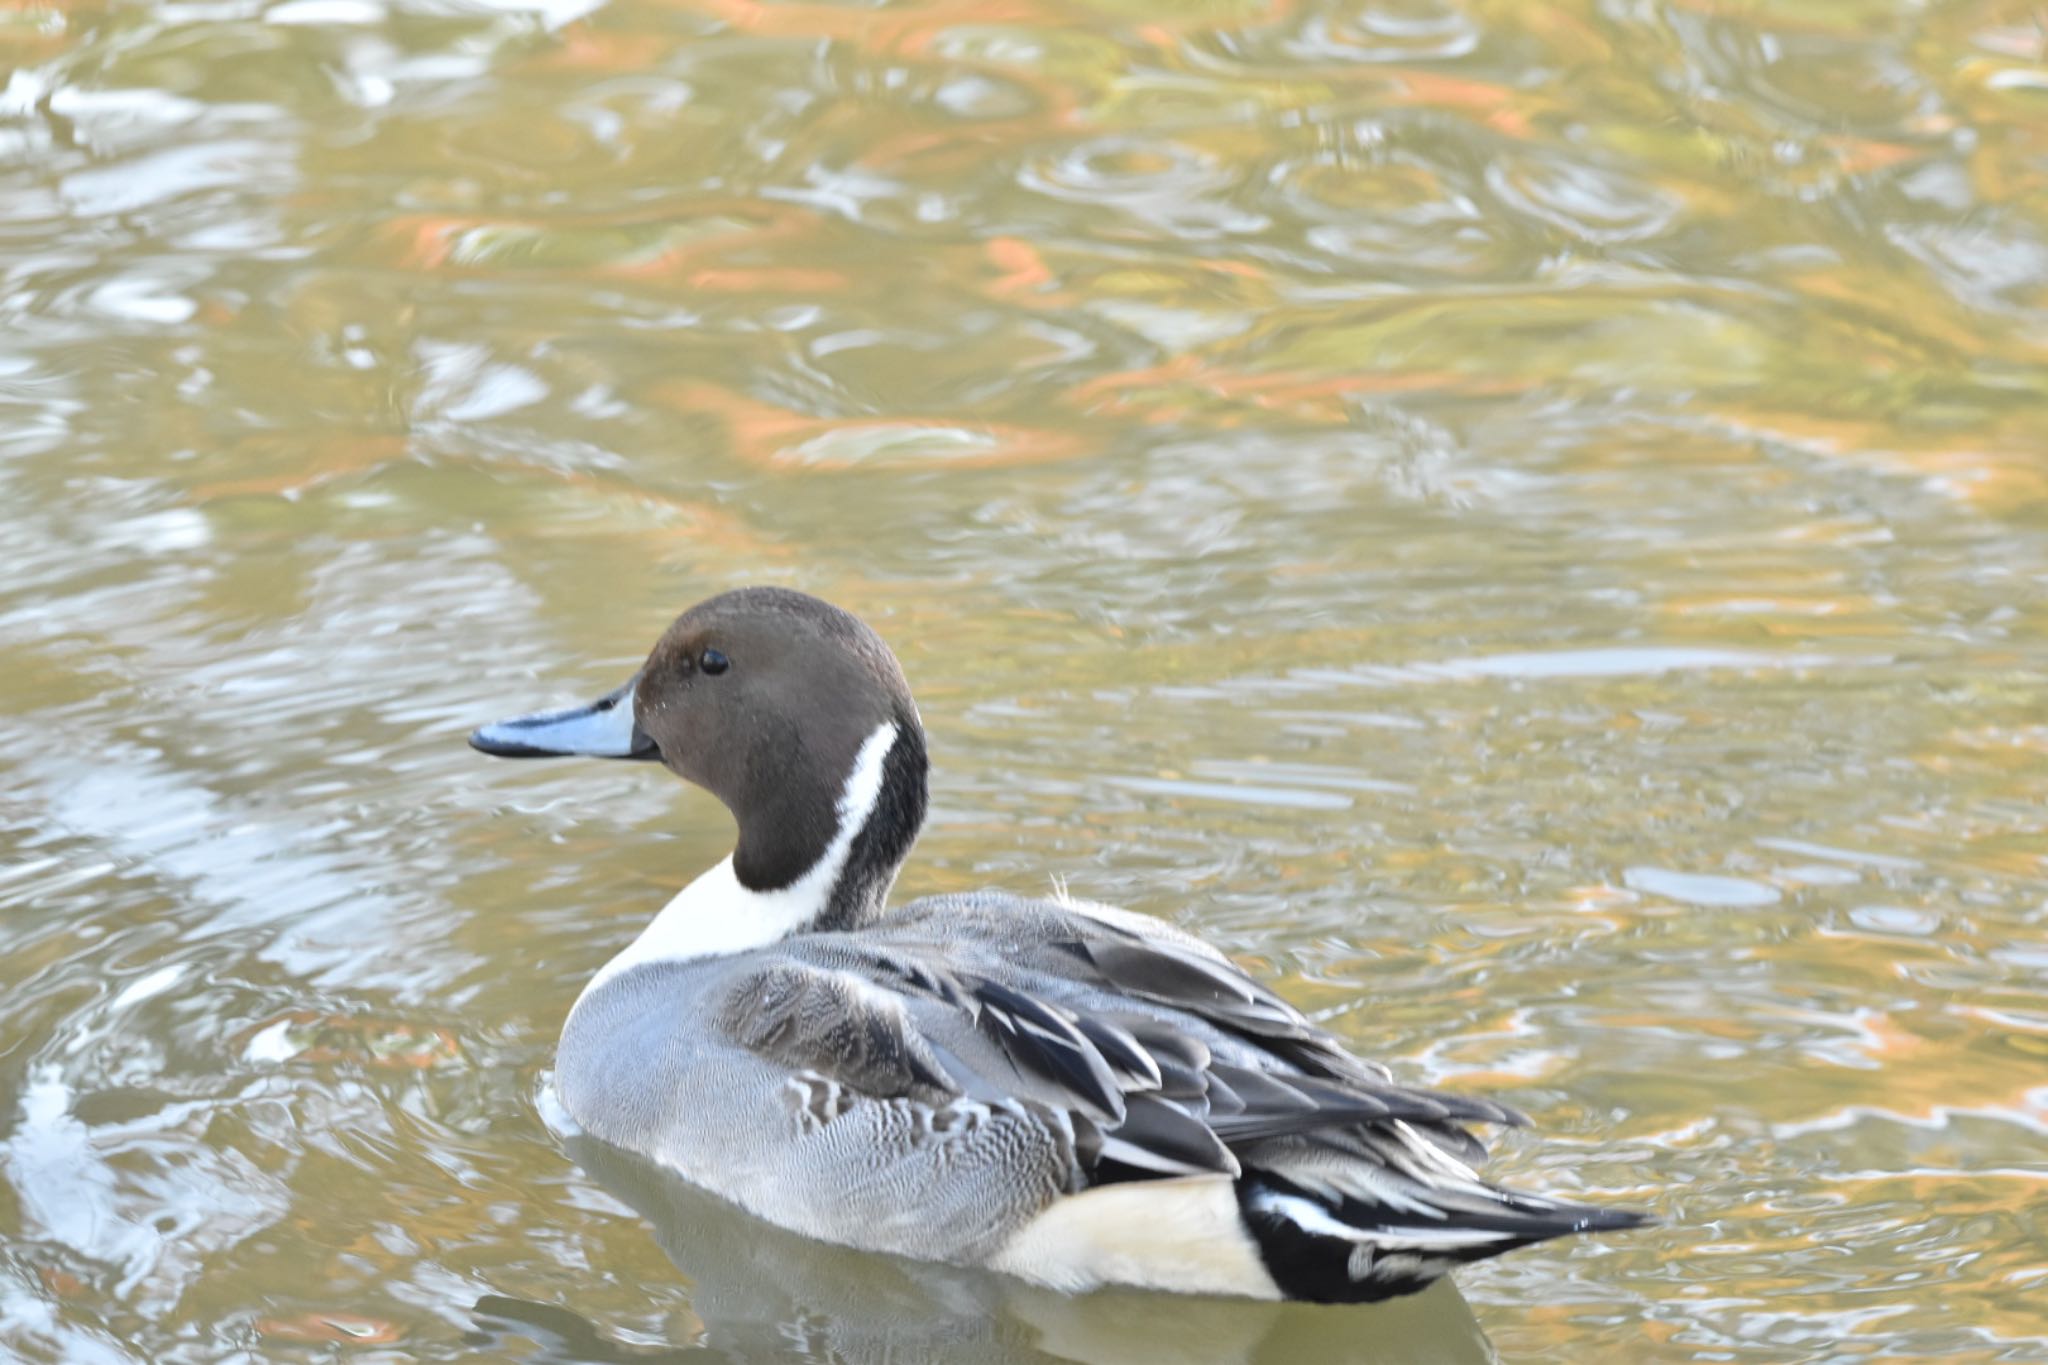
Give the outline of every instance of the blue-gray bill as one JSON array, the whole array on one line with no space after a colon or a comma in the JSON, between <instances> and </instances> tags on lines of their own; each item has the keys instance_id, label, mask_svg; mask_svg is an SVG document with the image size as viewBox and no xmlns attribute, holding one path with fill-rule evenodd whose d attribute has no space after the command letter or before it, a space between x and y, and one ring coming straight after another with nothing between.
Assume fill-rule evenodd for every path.
<instances>
[{"instance_id":1,"label":"blue-gray bill","mask_svg":"<svg viewBox=\"0 0 2048 1365\"><path fill-rule=\"evenodd\" d=\"M637 673L622 686L592 702L569 708L529 714L482 726L471 733L468 743L479 751L496 756L514 758L584 756L655 761L661 757L656 744L635 724L634 693L640 677Z\"/></svg>"}]
</instances>

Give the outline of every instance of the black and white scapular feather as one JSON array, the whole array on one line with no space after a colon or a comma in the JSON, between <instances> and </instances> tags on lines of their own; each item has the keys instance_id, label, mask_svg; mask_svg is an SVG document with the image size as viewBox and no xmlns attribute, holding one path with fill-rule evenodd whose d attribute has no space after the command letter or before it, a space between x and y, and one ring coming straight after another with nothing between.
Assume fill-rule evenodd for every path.
<instances>
[{"instance_id":1,"label":"black and white scapular feather","mask_svg":"<svg viewBox=\"0 0 2048 1365\"><path fill-rule=\"evenodd\" d=\"M628 684L594 704L488 725L471 737L476 748L507 756L586 754L657 761L722 799L739 823L735 853L686 887L584 990L564 1026L554 1081L563 1107L590 1134L655 1161L772 1223L833 1243L996 1269L1071 1292L1105 1284L1327 1302L1360 1302L1415 1291L1454 1267L1563 1234L1637 1227L1645 1215L1498 1188L1474 1171L1485 1150L1466 1124L1522 1124L1517 1113L1489 1100L1402 1087L1200 940L1158 919L1068 898L1030 899L992 892L926 898L890 910L886 895L925 818L927 762L922 727L897 661L874 633L850 615L805 594L756 587L717 596L679 617Z\"/></svg>"}]
</instances>

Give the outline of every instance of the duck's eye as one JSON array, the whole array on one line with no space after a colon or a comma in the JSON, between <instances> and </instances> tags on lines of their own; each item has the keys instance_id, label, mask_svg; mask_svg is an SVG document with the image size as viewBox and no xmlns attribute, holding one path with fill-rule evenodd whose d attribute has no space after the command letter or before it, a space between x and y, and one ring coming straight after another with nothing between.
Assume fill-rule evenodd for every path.
<instances>
[{"instance_id":1,"label":"duck's eye","mask_svg":"<svg viewBox=\"0 0 2048 1365\"><path fill-rule=\"evenodd\" d=\"M715 649L706 649L700 659L700 666L703 672L710 675L723 674L730 666L730 661L723 653Z\"/></svg>"}]
</instances>

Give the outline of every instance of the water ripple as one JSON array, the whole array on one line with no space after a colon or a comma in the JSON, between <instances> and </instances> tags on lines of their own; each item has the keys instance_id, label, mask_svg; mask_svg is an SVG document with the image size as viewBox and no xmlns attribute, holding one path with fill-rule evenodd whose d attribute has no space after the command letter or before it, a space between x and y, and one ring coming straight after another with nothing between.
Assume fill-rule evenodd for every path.
<instances>
[{"instance_id":1,"label":"water ripple","mask_svg":"<svg viewBox=\"0 0 2048 1365\"><path fill-rule=\"evenodd\" d=\"M2034 1202L2042 1155L2048 626L2039 25L2018 7L1481 6L1441 0L1273 8L508 0L234 0L16 12L0 104L0 649L0 1356L171 1361L351 1350L399 1360L673 1345L780 1359L977 1347L995 1359L1132 1358L1134 1330L1238 1360L1327 1357L1571 1359L2044 1355ZM1489 1092L1533 1112L1542 1136L1498 1142L1505 1177L1659 1207L1659 1230L1535 1249L1466 1273L1388 1334L1352 1314L1071 1304L856 1274L735 1228L697 1240L687 1280L607 1187L570 1164L531 1103L563 1012L589 974L686 878L727 851L725 816L637 765L487 766L460 744L477 720L613 686L681 604L734 582L787 582L858 608L900 649L932 734L935 812L905 892L1066 883L1207 933L1404 1078Z\"/></svg>"}]
</instances>

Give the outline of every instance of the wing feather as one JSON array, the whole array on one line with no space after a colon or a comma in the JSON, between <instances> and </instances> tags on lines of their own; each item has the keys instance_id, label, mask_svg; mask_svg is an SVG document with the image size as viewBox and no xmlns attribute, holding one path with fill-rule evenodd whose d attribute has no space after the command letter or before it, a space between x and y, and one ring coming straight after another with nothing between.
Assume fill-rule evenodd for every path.
<instances>
[{"instance_id":1,"label":"wing feather","mask_svg":"<svg viewBox=\"0 0 2048 1365\"><path fill-rule=\"evenodd\" d=\"M942 1103L962 1096L988 1103L1008 1098L1064 1112L1076 1138L1076 1176L1084 1183L1239 1171L1280 1151L1302 1172L1360 1166L1385 1171L1387 1179L1436 1182L1485 1151L1459 1122L1518 1122L1519 1115L1488 1100L1402 1088L1220 955L1124 925L1074 918L1067 933L1045 934L1021 958L1013 947L963 953L945 939L823 937L784 945L781 957L751 973L735 993L726 1028L736 1041L785 1066L821 1075L858 1094ZM1393 1188L1367 1173L1356 1178L1384 1195Z\"/></svg>"},{"instance_id":2,"label":"wing feather","mask_svg":"<svg viewBox=\"0 0 2048 1365\"><path fill-rule=\"evenodd\" d=\"M1005 985L986 979L974 981L969 989L980 1004L979 1023L1013 1061L1057 1084L1090 1118L1120 1120L1125 1117L1124 1091L1096 1043L1076 1026L1072 1014Z\"/></svg>"},{"instance_id":3,"label":"wing feather","mask_svg":"<svg viewBox=\"0 0 2048 1365\"><path fill-rule=\"evenodd\" d=\"M874 1097L954 1098L963 1093L958 1082L940 1061L912 1021L901 997L881 989L852 972L828 970L793 961L777 961L736 979L718 1019L723 1032L735 1043L797 1073L813 1073Z\"/></svg>"}]
</instances>

